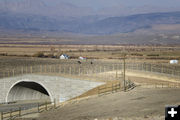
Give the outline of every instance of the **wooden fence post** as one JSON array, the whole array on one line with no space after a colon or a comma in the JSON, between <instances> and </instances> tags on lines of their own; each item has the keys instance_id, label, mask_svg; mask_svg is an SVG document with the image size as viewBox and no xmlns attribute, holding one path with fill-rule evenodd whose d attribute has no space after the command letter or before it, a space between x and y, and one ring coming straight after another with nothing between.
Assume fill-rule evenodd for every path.
<instances>
[{"instance_id":1,"label":"wooden fence post","mask_svg":"<svg viewBox=\"0 0 180 120\"><path fill-rule=\"evenodd\" d=\"M118 78L118 72L116 68L116 81Z\"/></svg>"},{"instance_id":2,"label":"wooden fence post","mask_svg":"<svg viewBox=\"0 0 180 120\"><path fill-rule=\"evenodd\" d=\"M47 100L45 103L45 109L47 112L48 107L47 109Z\"/></svg>"},{"instance_id":3,"label":"wooden fence post","mask_svg":"<svg viewBox=\"0 0 180 120\"><path fill-rule=\"evenodd\" d=\"M21 115L21 107L19 107L19 118Z\"/></svg>"},{"instance_id":4,"label":"wooden fence post","mask_svg":"<svg viewBox=\"0 0 180 120\"><path fill-rule=\"evenodd\" d=\"M100 88L98 86L98 96L100 96Z\"/></svg>"},{"instance_id":5,"label":"wooden fence post","mask_svg":"<svg viewBox=\"0 0 180 120\"><path fill-rule=\"evenodd\" d=\"M3 112L1 112L1 120L3 120Z\"/></svg>"},{"instance_id":6,"label":"wooden fence post","mask_svg":"<svg viewBox=\"0 0 180 120\"><path fill-rule=\"evenodd\" d=\"M40 111L40 106L38 102L38 114Z\"/></svg>"},{"instance_id":7,"label":"wooden fence post","mask_svg":"<svg viewBox=\"0 0 180 120\"><path fill-rule=\"evenodd\" d=\"M10 119L12 119L12 108L10 111Z\"/></svg>"},{"instance_id":8,"label":"wooden fence post","mask_svg":"<svg viewBox=\"0 0 180 120\"><path fill-rule=\"evenodd\" d=\"M54 99L54 110L56 107L56 99Z\"/></svg>"}]
</instances>

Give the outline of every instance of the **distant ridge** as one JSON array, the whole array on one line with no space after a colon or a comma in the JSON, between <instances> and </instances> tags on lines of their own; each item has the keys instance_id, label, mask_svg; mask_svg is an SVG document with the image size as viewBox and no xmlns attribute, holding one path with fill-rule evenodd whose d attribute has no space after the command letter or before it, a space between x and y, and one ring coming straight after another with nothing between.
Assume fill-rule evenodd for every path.
<instances>
[{"instance_id":1,"label":"distant ridge","mask_svg":"<svg viewBox=\"0 0 180 120\"><path fill-rule=\"evenodd\" d=\"M154 26L164 24L162 25L176 24L180 24L180 12L178 11L176 12L158 13L140 14L122 17L111 17L100 20L92 16L85 17L79 18L66 19L62 18L63 19L57 18L59 19L49 17L47 16L43 16L31 14L18 13L10 12L5 12L1 11L0 14L0 29L18 30L35 31L53 31L67 33L65 32L71 33L86 34L105 35L123 33L127 33L136 31L142 29L152 29L153 27ZM92 19L92 21L89 20Z\"/></svg>"}]
</instances>

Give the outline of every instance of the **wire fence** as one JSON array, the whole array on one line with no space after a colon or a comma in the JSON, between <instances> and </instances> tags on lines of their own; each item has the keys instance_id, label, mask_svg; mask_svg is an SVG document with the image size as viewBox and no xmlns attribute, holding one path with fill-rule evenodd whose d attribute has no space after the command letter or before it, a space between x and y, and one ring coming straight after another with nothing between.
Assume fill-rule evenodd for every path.
<instances>
[{"instance_id":1,"label":"wire fence","mask_svg":"<svg viewBox=\"0 0 180 120\"><path fill-rule=\"evenodd\" d=\"M1 70L0 73L0 78L11 77L27 74L48 74L46 75L54 74L63 76L74 77L79 77L85 79L93 79L106 81L109 80L116 80L123 77L122 76L124 67L123 63L110 63L102 64L98 63L100 64L62 64L44 65L24 66L15 68L13 69L9 69ZM166 76L180 78L180 66L169 65L163 64L155 64L138 62L134 63L127 62L126 65L126 71L132 71L147 72L160 75L162 76Z\"/></svg>"}]
</instances>

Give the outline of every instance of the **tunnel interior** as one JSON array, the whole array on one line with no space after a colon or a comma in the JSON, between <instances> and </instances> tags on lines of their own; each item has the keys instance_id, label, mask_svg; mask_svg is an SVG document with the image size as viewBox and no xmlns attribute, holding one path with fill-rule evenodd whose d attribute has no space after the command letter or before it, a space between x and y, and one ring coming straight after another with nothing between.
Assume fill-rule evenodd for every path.
<instances>
[{"instance_id":1,"label":"tunnel interior","mask_svg":"<svg viewBox=\"0 0 180 120\"><path fill-rule=\"evenodd\" d=\"M14 85L11 89L8 94L7 101L8 102L16 101L27 100L50 100L50 96L47 90L41 85L35 82L26 82L22 81L24 82L20 82Z\"/></svg>"}]
</instances>

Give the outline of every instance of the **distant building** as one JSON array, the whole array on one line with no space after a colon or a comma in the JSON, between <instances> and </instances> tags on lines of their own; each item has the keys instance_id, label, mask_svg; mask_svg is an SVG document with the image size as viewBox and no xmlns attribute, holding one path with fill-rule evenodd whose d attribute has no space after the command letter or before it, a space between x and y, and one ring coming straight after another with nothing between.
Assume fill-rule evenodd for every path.
<instances>
[{"instance_id":1,"label":"distant building","mask_svg":"<svg viewBox=\"0 0 180 120\"><path fill-rule=\"evenodd\" d=\"M79 57L80 60L86 60L86 58L84 57Z\"/></svg>"},{"instance_id":2,"label":"distant building","mask_svg":"<svg viewBox=\"0 0 180 120\"><path fill-rule=\"evenodd\" d=\"M170 60L170 64L178 64L178 60Z\"/></svg>"},{"instance_id":3,"label":"distant building","mask_svg":"<svg viewBox=\"0 0 180 120\"><path fill-rule=\"evenodd\" d=\"M69 59L69 56L65 54L62 54L60 57L60 59Z\"/></svg>"}]
</instances>

